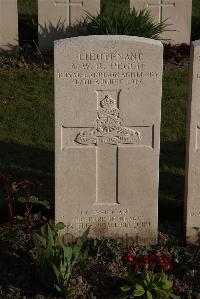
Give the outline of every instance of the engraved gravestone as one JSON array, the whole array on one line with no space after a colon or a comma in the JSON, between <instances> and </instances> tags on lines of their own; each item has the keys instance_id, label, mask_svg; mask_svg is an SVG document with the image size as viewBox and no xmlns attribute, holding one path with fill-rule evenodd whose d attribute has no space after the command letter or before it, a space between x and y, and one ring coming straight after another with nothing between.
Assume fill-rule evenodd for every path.
<instances>
[{"instance_id":1,"label":"engraved gravestone","mask_svg":"<svg viewBox=\"0 0 200 299\"><path fill-rule=\"evenodd\" d=\"M66 37L66 31L69 27L74 25L81 21L86 14L86 13L90 13L92 15L96 15L100 10L100 0L38 0L38 37L39 47L43 50L48 51L53 49L53 41Z\"/></svg>"},{"instance_id":2,"label":"engraved gravestone","mask_svg":"<svg viewBox=\"0 0 200 299\"><path fill-rule=\"evenodd\" d=\"M17 0L0 0L0 51L3 50L12 50L13 47L18 45L18 17L17 4Z\"/></svg>"},{"instance_id":3,"label":"engraved gravestone","mask_svg":"<svg viewBox=\"0 0 200 299\"><path fill-rule=\"evenodd\" d=\"M190 79L190 93L189 98L188 119L187 142L187 151L186 174L186 180L185 203L186 234L188 244L191 243L199 245L200 243L200 86L200 41L192 42L191 51L191 56Z\"/></svg>"},{"instance_id":4,"label":"engraved gravestone","mask_svg":"<svg viewBox=\"0 0 200 299\"><path fill-rule=\"evenodd\" d=\"M169 40L168 41L173 44L190 43L191 29L192 4L192 0L130 0L131 10L134 6L138 10L145 8L149 10L153 18L158 22L166 20L166 22L169 26L165 29L169 30L165 32L160 36L165 40Z\"/></svg>"},{"instance_id":5,"label":"engraved gravestone","mask_svg":"<svg viewBox=\"0 0 200 299\"><path fill-rule=\"evenodd\" d=\"M120 238L124 241L145 244L153 244L157 241L159 161L160 135L161 90L162 80L162 60L163 48L161 42L143 38L123 36L89 36L60 40L55 43L55 118L56 140L56 221L61 221L70 226L70 231L75 238L91 224L91 230L90 235L95 238Z\"/></svg>"}]
</instances>

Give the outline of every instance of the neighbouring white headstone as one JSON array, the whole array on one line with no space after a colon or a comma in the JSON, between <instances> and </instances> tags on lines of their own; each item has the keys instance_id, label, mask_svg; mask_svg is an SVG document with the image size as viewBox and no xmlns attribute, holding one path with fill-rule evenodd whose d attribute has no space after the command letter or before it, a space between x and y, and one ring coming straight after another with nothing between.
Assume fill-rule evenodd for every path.
<instances>
[{"instance_id":1,"label":"neighbouring white headstone","mask_svg":"<svg viewBox=\"0 0 200 299\"><path fill-rule=\"evenodd\" d=\"M157 242L159 163L162 78L163 48L161 42L143 38L123 36L89 36L60 40L55 43L55 118L56 144L56 222L61 221L70 226L70 232L75 238L91 224L91 236L95 238L116 238L129 242L143 244L152 244Z\"/></svg>"},{"instance_id":2,"label":"neighbouring white headstone","mask_svg":"<svg viewBox=\"0 0 200 299\"><path fill-rule=\"evenodd\" d=\"M190 92L189 96L188 117L187 144L187 151L186 174L186 180L185 203L186 231L186 242L199 245L200 243L200 39L199 41L193 42L191 48L191 58L190 81Z\"/></svg>"},{"instance_id":3,"label":"neighbouring white headstone","mask_svg":"<svg viewBox=\"0 0 200 299\"><path fill-rule=\"evenodd\" d=\"M95 16L100 12L100 0L38 0L38 38L39 46L43 51L49 51L53 49L53 41L66 37L66 31L69 27L74 25L83 20L87 12L88 13Z\"/></svg>"},{"instance_id":4,"label":"neighbouring white headstone","mask_svg":"<svg viewBox=\"0 0 200 299\"><path fill-rule=\"evenodd\" d=\"M0 0L0 51L3 50L12 50L14 46L18 46L18 15L17 4L17 0Z\"/></svg>"},{"instance_id":5,"label":"neighbouring white headstone","mask_svg":"<svg viewBox=\"0 0 200 299\"><path fill-rule=\"evenodd\" d=\"M171 31L164 32L161 36L164 40L169 40L170 43L175 44L179 44L184 43L189 44L191 35L191 27L192 5L192 0L130 0L131 10L134 6L138 10L145 8L150 11L153 18L158 22L166 20L166 24L171 25L166 29Z\"/></svg>"}]
</instances>

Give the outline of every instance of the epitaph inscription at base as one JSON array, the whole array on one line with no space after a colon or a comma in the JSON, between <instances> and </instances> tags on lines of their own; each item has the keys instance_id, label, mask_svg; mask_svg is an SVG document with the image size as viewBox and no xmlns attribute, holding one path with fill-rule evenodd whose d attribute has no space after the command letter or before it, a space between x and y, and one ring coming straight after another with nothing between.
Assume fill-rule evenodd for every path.
<instances>
[{"instance_id":1,"label":"epitaph inscription at base","mask_svg":"<svg viewBox=\"0 0 200 299\"><path fill-rule=\"evenodd\" d=\"M62 221L70 226L71 232L75 238L80 235L82 231L91 226L90 237L99 238L117 238L128 242L144 244L152 244L157 242L157 226L159 155L160 131L160 118L162 71L162 46L160 42L142 38L119 36L90 36L58 41L55 45L55 103L56 135L56 221Z\"/></svg>"}]
</instances>

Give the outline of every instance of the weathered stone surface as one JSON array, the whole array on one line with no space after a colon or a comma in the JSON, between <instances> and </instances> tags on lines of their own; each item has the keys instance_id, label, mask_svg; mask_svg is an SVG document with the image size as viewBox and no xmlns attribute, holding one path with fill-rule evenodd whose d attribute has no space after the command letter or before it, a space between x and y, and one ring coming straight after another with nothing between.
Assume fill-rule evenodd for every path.
<instances>
[{"instance_id":1,"label":"weathered stone surface","mask_svg":"<svg viewBox=\"0 0 200 299\"><path fill-rule=\"evenodd\" d=\"M187 151L186 174L186 180L185 203L186 232L187 242L200 245L200 41L192 42L191 51L191 58L190 81L190 90L188 112L188 119L187 142Z\"/></svg>"},{"instance_id":2,"label":"weathered stone surface","mask_svg":"<svg viewBox=\"0 0 200 299\"><path fill-rule=\"evenodd\" d=\"M119 238L125 241L143 244L156 243L157 238L159 162L160 136L160 124L163 46L159 41L135 37L121 36L92 36L60 40L55 43L55 119L56 141L56 221L62 221L66 224L71 225L71 232L75 237L92 224L91 237Z\"/></svg>"},{"instance_id":3,"label":"weathered stone surface","mask_svg":"<svg viewBox=\"0 0 200 299\"><path fill-rule=\"evenodd\" d=\"M150 10L151 14L154 18L158 22L166 20L166 24L171 25L166 29L171 31L164 32L161 36L164 40L169 40L169 42L173 44L190 43L191 29L192 2L192 0L130 0L131 8L135 7L137 10L140 9L146 8Z\"/></svg>"},{"instance_id":4,"label":"weathered stone surface","mask_svg":"<svg viewBox=\"0 0 200 299\"><path fill-rule=\"evenodd\" d=\"M0 50L12 50L12 47L18 45L18 17L17 4L17 0L0 0Z\"/></svg>"},{"instance_id":5,"label":"weathered stone surface","mask_svg":"<svg viewBox=\"0 0 200 299\"><path fill-rule=\"evenodd\" d=\"M69 27L74 25L81 21L87 12L92 15L96 15L100 10L100 0L38 0L38 37L39 47L45 51L53 50L53 41L56 40L67 37L66 31Z\"/></svg>"}]
</instances>

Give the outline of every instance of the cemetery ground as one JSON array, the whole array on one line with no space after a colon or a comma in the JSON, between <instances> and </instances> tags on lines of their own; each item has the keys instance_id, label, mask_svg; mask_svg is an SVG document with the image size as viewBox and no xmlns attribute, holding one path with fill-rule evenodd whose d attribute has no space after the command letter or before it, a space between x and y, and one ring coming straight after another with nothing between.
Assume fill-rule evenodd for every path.
<instances>
[{"instance_id":1,"label":"cemetery ground","mask_svg":"<svg viewBox=\"0 0 200 299\"><path fill-rule=\"evenodd\" d=\"M36 205L33 213L41 212L46 219L53 219L54 207L54 141L53 70L52 65L42 64L28 64L20 59L13 59L6 57L0 71L1 89L0 99L1 103L1 172L12 176L13 182L27 179L34 182L38 181L43 186L32 195L38 195L40 199L50 201L51 211L47 210L41 205ZM185 130L187 103L188 55L184 54L179 56L180 63L176 64L166 60L163 85L161 145L160 174L160 226L159 245L148 249L142 248L131 248L130 250L146 255L158 252L172 259L177 277L177 287L183 295L187 299L190 291L194 293L193 299L198 293L198 286L193 286L200 271L193 268L198 257L198 249L186 250L183 246L183 207L184 185ZM3 193L1 192L1 216L4 220L0 227L1 251L0 265L1 269L0 281L2 298L20 298L24 295L30 298L39 294L45 298L53 298L52 292L45 289L44 285L39 283L33 261L33 246L31 241L33 229L41 224L37 221L27 227L24 222L16 221L12 229L7 223L7 206L5 200L3 203ZM91 256L82 282L79 276L75 277L73 291L70 298L112 298L119 293L119 288L123 278L126 274L126 269L121 259L123 250L116 242L103 241L92 245ZM25 210L23 203L14 203L14 214L22 217ZM187 270L187 275L182 275L182 268ZM5 184L1 184L1 191L5 188Z\"/></svg>"},{"instance_id":2,"label":"cemetery ground","mask_svg":"<svg viewBox=\"0 0 200 299\"><path fill-rule=\"evenodd\" d=\"M34 20L36 13L35 1L20 0L21 20L21 42L27 46L24 52L18 49L18 57L0 57L0 133L0 156L1 174L9 175L1 179L0 200L0 217L1 221L0 230L0 298L61 298L57 292L46 287L38 278L38 273L34 261L35 252L32 241L32 232L48 219L52 222L54 214L54 104L53 77L53 65L52 58L43 57L36 47L34 57L30 56L32 49L35 45L31 44L29 49L29 41L27 37L34 26ZM189 50L187 46L181 46L177 48L166 47L165 54L162 107L161 146L160 170L159 207L159 244L148 248L129 246L129 252L135 256L162 255L168 258L173 267L168 273L173 276L174 284L174 293L185 299L200 299L200 252L198 248L189 248L184 245L183 211L186 125L187 110ZM70 299L85 298L91 299L116 298L120 292L120 288L127 273L127 265L122 257L124 250L118 242L105 240L89 243L89 257L82 276L79 275L78 267L71 283L71 290ZM37 196L41 201L48 201L51 207L49 211L43 204L35 204L31 214L37 214L38 219L27 224L24 219L26 208L23 202L18 202L14 196L14 214L17 218L12 226L8 223L6 193L6 181L12 183L30 179L36 186L31 195ZM200 4L198 0L194 2L193 21L193 38L198 38L198 28L200 17ZM23 24L27 24L25 33L22 29Z\"/></svg>"}]
</instances>

